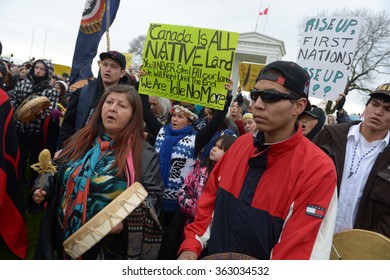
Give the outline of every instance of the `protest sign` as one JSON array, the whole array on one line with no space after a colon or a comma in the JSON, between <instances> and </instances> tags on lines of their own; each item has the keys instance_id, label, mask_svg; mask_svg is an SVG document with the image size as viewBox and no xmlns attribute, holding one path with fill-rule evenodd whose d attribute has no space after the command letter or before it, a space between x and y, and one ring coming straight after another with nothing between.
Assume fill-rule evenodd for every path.
<instances>
[{"instance_id":1,"label":"protest sign","mask_svg":"<svg viewBox=\"0 0 390 280\"><path fill-rule=\"evenodd\" d=\"M240 64L239 76L241 89L245 91L250 91L255 86L257 77L262 69L265 67L265 64L258 64L242 62Z\"/></svg>"},{"instance_id":2,"label":"protest sign","mask_svg":"<svg viewBox=\"0 0 390 280\"><path fill-rule=\"evenodd\" d=\"M145 94L159 96L218 109L223 109L226 98L227 91L224 86L229 80L231 73L239 33L200 28L152 23L149 28L143 52L143 70L147 75L141 78L139 92Z\"/></svg>"},{"instance_id":3,"label":"protest sign","mask_svg":"<svg viewBox=\"0 0 390 280\"><path fill-rule=\"evenodd\" d=\"M307 70L311 78L309 95L315 97L328 100L336 100L340 93L344 92L348 77L354 57L362 22L361 18L345 16L346 17L315 17L307 19L305 23L301 44L298 56L297 63Z\"/></svg>"},{"instance_id":4,"label":"protest sign","mask_svg":"<svg viewBox=\"0 0 390 280\"><path fill-rule=\"evenodd\" d=\"M53 65L54 69L53 74L62 75L64 73L70 74L71 70L72 69L68 66L60 64L57 64L53 63Z\"/></svg>"},{"instance_id":5,"label":"protest sign","mask_svg":"<svg viewBox=\"0 0 390 280\"><path fill-rule=\"evenodd\" d=\"M126 69L129 69L131 67L132 63L132 55L133 57L132 53L121 53L125 56L126 62Z\"/></svg>"}]
</instances>

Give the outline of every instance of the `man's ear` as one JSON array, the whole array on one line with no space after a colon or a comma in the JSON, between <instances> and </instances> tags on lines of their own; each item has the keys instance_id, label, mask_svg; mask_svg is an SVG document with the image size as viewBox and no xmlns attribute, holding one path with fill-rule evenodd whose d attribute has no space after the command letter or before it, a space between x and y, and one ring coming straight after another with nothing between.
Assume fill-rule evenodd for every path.
<instances>
[{"instance_id":1,"label":"man's ear","mask_svg":"<svg viewBox=\"0 0 390 280\"><path fill-rule=\"evenodd\" d=\"M295 117L296 115L297 117L303 112L304 112L305 109L308 102L309 101L305 98L302 98L298 99L295 103L295 109L293 113Z\"/></svg>"},{"instance_id":2,"label":"man's ear","mask_svg":"<svg viewBox=\"0 0 390 280\"><path fill-rule=\"evenodd\" d=\"M120 75L121 79L126 73L126 71L124 70L121 71L121 77Z\"/></svg>"}]
</instances>

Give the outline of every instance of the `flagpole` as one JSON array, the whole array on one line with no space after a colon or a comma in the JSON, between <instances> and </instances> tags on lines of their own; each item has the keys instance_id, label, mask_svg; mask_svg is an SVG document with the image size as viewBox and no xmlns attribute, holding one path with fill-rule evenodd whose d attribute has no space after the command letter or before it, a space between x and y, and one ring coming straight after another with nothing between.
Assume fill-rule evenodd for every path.
<instances>
[{"instance_id":1,"label":"flagpole","mask_svg":"<svg viewBox=\"0 0 390 280\"><path fill-rule=\"evenodd\" d=\"M256 24L255 28L255 32L257 32L258 25L260 14L262 4L262 0L260 2L260 6L258 12Z\"/></svg>"},{"instance_id":2,"label":"flagpole","mask_svg":"<svg viewBox=\"0 0 390 280\"><path fill-rule=\"evenodd\" d=\"M31 60L32 50L34 38L34 31L35 31L33 27L32 32L32 36L30 48L29 60Z\"/></svg>"},{"instance_id":3,"label":"flagpole","mask_svg":"<svg viewBox=\"0 0 390 280\"><path fill-rule=\"evenodd\" d=\"M45 55L44 57L46 42L47 38L47 34L49 30L49 27L47 27L45 35L43 49L42 54L42 58L45 58Z\"/></svg>"},{"instance_id":4,"label":"flagpole","mask_svg":"<svg viewBox=\"0 0 390 280\"><path fill-rule=\"evenodd\" d=\"M255 28L255 32L257 32L258 23L259 19L259 12L258 14Z\"/></svg>"},{"instance_id":5,"label":"flagpole","mask_svg":"<svg viewBox=\"0 0 390 280\"><path fill-rule=\"evenodd\" d=\"M268 17L267 15L266 18L265 24L263 30L263 34L265 34L265 30L267 25Z\"/></svg>"},{"instance_id":6,"label":"flagpole","mask_svg":"<svg viewBox=\"0 0 390 280\"><path fill-rule=\"evenodd\" d=\"M107 47L107 51L110 51L110 38L109 34L110 20L110 0L106 0L106 35Z\"/></svg>"}]
</instances>

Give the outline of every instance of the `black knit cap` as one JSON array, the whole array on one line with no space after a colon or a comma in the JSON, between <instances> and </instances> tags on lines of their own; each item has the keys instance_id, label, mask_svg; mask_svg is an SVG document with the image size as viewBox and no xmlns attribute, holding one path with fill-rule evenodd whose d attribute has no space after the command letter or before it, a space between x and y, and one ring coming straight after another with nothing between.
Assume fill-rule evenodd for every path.
<instances>
[{"instance_id":1,"label":"black knit cap","mask_svg":"<svg viewBox=\"0 0 390 280\"><path fill-rule=\"evenodd\" d=\"M296 63L289 61L275 61L265 66L259 74L256 81L261 80L269 80L278 83L286 88L303 97L307 99L308 103L304 111L308 111L312 108L308 98L310 81L310 77L306 70ZM267 73L267 72L272 69L276 70L282 73L283 77L279 77L275 75Z\"/></svg>"}]
</instances>

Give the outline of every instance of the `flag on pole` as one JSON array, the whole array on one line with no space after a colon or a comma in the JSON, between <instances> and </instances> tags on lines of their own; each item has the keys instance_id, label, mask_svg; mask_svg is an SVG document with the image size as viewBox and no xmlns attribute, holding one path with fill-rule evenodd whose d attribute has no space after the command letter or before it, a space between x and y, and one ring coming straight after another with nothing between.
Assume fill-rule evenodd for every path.
<instances>
[{"instance_id":1,"label":"flag on pole","mask_svg":"<svg viewBox=\"0 0 390 280\"><path fill-rule=\"evenodd\" d=\"M109 5L109 26L113 23L121 0L86 0L83 12L78 35L76 42L72 65L70 79L70 85L80 80L89 78L93 75L91 70L92 62L97 53L98 46L102 36L106 32L107 2Z\"/></svg>"},{"instance_id":2,"label":"flag on pole","mask_svg":"<svg viewBox=\"0 0 390 280\"><path fill-rule=\"evenodd\" d=\"M259 15L267 15L268 13L269 7L264 10L259 12Z\"/></svg>"},{"instance_id":3,"label":"flag on pole","mask_svg":"<svg viewBox=\"0 0 390 280\"><path fill-rule=\"evenodd\" d=\"M27 228L25 220L25 203L23 197L23 186L19 176L20 172L19 165L20 154L17 139L15 126L12 114L11 106L8 95L4 91L0 89L0 121L0 236L12 253L22 259L26 258L28 243Z\"/></svg>"}]
</instances>

